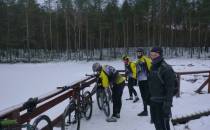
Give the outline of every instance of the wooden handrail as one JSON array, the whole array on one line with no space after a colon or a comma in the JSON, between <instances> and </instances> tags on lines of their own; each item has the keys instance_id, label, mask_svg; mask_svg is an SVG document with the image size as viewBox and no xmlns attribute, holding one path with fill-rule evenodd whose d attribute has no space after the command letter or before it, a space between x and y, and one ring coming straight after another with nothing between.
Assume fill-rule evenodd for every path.
<instances>
[{"instance_id":1,"label":"wooden handrail","mask_svg":"<svg viewBox=\"0 0 210 130\"><path fill-rule=\"evenodd\" d=\"M69 88L67 90L59 89L54 90L54 91L47 94L38 98L38 104L50 99L51 98L57 95L62 93L63 92L68 90L74 87L78 87L80 84L81 83L85 82L89 80L92 82L90 83L94 82L92 80L94 80L94 78L90 77L86 77L88 78L85 78L77 82L72 83L70 86L66 86ZM7 118L13 118L18 119L18 118L13 116L14 114L14 112L20 112L24 110L23 105L23 103L20 103L20 104L10 107L0 111L0 119ZM93 79L91 80L89 79Z\"/></svg>"}]
</instances>

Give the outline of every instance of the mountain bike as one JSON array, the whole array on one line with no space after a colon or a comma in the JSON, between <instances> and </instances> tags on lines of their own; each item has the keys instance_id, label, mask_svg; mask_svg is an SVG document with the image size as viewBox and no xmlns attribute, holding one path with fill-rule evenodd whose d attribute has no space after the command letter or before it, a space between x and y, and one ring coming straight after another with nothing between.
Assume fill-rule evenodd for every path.
<instances>
[{"instance_id":1,"label":"mountain bike","mask_svg":"<svg viewBox=\"0 0 210 130\"><path fill-rule=\"evenodd\" d=\"M96 97L97 103L99 109L104 111L105 116L109 117L110 113L110 101L112 101L111 94L112 96L111 91L111 89L110 88L104 89L104 87L102 87L101 80L102 79L100 79L98 74L88 75L86 73L86 76L95 77L96 79L96 83L91 93L95 93L94 92L96 93Z\"/></svg>"},{"instance_id":2,"label":"mountain bike","mask_svg":"<svg viewBox=\"0 0 210 130\"><path fill-rule=\"evenodd\" d=\"M67 130L65 129L72 130L80 130L80 119L83 117L85 117L86 120L89 120L91 118L92 114L92 100L91 93L88 91L87 91L83 93L83 88L88 87L81 83L80 88L73 88L73 96L70 97L70 99L69 103L65 109L62 115L61 130ZM80 90L82 90L82 94L81 92Z\"/></svg>"},{"instance_id":3,"label":"mountain bike","mask_svg":"<svg viewBox=\"0 0 210 130\"><path fill-rule=\"evenodd\" d=\"M105 89L100 86L98 86L96 93L97 104L98 104L99 109L104 111L105 116L109 117L110 113L110 108L111 94L111 90L108 88L107 90L106 88L107 92L105 90Z\"/></svg>"}]
</instances>

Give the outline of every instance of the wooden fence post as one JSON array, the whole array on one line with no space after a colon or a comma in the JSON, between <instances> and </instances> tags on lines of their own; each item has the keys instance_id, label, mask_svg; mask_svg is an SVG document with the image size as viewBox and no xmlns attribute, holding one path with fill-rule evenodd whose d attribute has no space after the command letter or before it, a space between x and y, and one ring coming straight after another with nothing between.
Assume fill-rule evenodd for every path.
<instances>
[{"instance_id":1,"label":"wooden fence post","mask_svg":"<svg viewBox=\"0 0 210 130\"><path fill-rule=\"evenodd\" d=\"M209 71L208 82L208 93L210 93L210 73Z\"/></svg>"},{"instance_id":2,"label":"wooden fence post","mask_svg":"<svg viewBox=\"0 0 210 130\"><path fill-rule=\"evenodd\" d=\"M178 84L178 94L177 92L176 97L180 97L180 87L181 79L181 75L179 74L177 74Z\"/></svg>"}]
</instances>

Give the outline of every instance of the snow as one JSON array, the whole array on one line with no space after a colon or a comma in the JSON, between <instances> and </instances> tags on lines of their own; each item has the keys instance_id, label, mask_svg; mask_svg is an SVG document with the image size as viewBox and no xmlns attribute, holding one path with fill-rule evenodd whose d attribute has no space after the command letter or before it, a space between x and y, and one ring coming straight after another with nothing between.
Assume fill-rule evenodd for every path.
<instances>
[{"instance_id":1,"label":"snow","mask_svg":"<svg viewBox=\"0 0 210 130\"><path fill-rule=\"evenodd\" d=\"M35 64L0 64L0 89L1 87L0 96L0 111L13 105L15 105L25 101L30 97L34 97L42 95L52 91L56 89L56 87L61 86L68 85L86 76L84 75L92 73L91 68L92 62L78 61L80 62L70 61L68 62L51 63ZM150 121L150 117L138 117L136 114L143 110L141 99L138 103L133 103L124 99L128 97L128 90L125 86L123 97L123 104L122 108L121 117L116 123L107 123L105 120L105 115L97 108L96 101L94 101L93 114L91 120L87 121L82 119L81 126L81 130L98 130L100 127L100 130L155 130L153 125L149 123ZM181 77L181 98L174 98L173 108L172 109L173 117L179 117L185 115L189 115L195 112L204 111L210 109L209 99L210 95L206 93L207 91L207 87L204 88L204 94L201 95L194 92L207 78L201 74L186 75ZM174 66L172 67L177 71L210 70L210 60L189 59L179 58L174 59L167 59L167 62ZM186 124L182 125L178 125L174 127L177 130L187 130L188 127L191 130L206 130L210 129L210 123L209 125L210 116L206 117L203 117L199 119L191 121ZM67 102L66 100L65 102L49 110L46 114L50 115L50 118L52 119L57 115L63 112ZM122 61L119 60L115 61L103 61L99 63L104 64L108 64L113 66L118 69L123 69L123 65ZM139 97L140 95L138 86L134 88L137 90ZM95 97L92 98L95 100Z\"/></svg>"}]
</instances>

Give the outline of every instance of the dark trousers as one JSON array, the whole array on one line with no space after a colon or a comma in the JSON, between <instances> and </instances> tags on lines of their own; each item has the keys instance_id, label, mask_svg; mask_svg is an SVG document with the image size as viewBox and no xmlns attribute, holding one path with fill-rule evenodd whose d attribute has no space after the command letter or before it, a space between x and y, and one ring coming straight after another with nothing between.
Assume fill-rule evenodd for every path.
<instances>
[{"instance_id":1,"label":"dark trousers","mask_svg":"<svg viewBox=\"0 0 210 130\"><path fill-rule=\"evenodd\" d=\"M121 109L122 105L122 96L125 83L123 81L123 83L118 85L114 85L112 89L112 93L113 107L113 116L117 114L120 114Z\"/></svg>"},{"instance_id":2,"label":"dark trousers","mask_svg":"<svg viewBox=\"0 0 210 130\"><path fill-rule=\"evenodd\" d=\"M152 101L150 102L151 112L152 120L153 120L156 130L170 130L169 119L169 117L165 117L163 111L163 103L157 103Z\"/></svg>"},{"instance_id":3,"label":"dark trousers","mask_svg":"<svg viewBox=\"0 0 210 130\"><path fill-rule=\"evenodd\" d=\"M147 111L147 106L149 103L149 90L148 81L146 80L142 81L139 81L138 83L141 95L143 102L144 107L144 111Z\"/></svg>"},{"instance_id":4,"label":"dark trousers","mask_svg":"<svg viewBox=\"0 0 210 130\"><path fill-rule=\"evenodd\" d=\"M128 80L128 88L130 97L132 97L134 93L134 96L137 96L137 93L135 89L134 88L135 84L136 86L136 79L129 77Z\"/></svg>"}]
</instances>

